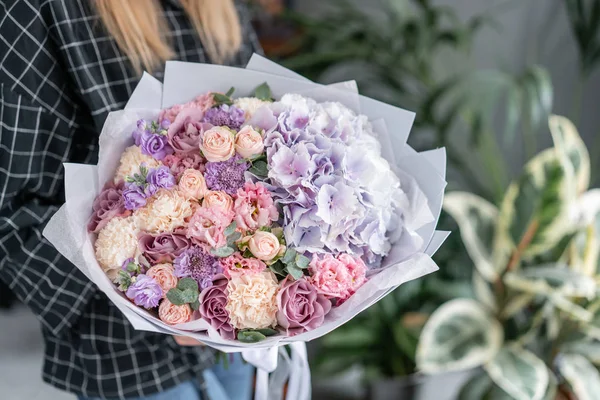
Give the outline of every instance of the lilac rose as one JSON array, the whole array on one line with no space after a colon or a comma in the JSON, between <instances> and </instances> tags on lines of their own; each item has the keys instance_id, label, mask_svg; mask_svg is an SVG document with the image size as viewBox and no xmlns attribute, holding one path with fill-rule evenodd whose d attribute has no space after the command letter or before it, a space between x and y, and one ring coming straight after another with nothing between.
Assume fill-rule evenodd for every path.
<instances>
[{"instance_id":1,"label":"lilac rose","mask_svg":"<svg viewBox=\"0 0 600 400\"><path fill-rule=\"evenodd\" d=\"M119 216L125 216L130 213L125 206L125 202L122 195L123 187L123 183L116 185L111 182L105 186L100 194L95 198L92 208L92 215L87 226L88 231L96 233L100 231L112 218Z\"/></svg>"},{"instance_id":2,"label":"lilac rose","mask_svg":"<svg viewBox=\"0 0 600 400\"><path fill-rule=\"evenodd\" d=\"M177 116L174 121L169 127L167 136L169 143L174 150L176 154L184 155L196 152L198 152L201 141L201 136L203 132L213 127L213 124L202 122L204 114L202 110L195 108L188 108L182 110Z\"/></svg>"},{"instance_id":3,"label":"lilac rose","mask_svg":"<svg viewBox=\"0 0 600 400\"><path fill-rule=\"evenodd\" d=\"M153 236L148 234L144 234L139 237L138 244L140 250L149 262L153 265L166 262L170 263L178 256L191 246L191 241L185 235L185 233L173 232L175 233L164 233L157 236Z\"/></svg>"},{"instance_id":4,"label":"lilac rose","mask_svg":"<svg viewBox=\"0 0 600 400\"><path fill-rule=\"evenodd\" d=\"M229 314L225 307L227 303L227 291L228 279L222 274L218 274L213 278L212 285L201 292L199 299L200 305L199 311L202 318L211 324L211 326L216 329L221 336L225 339L233 340L236 337L235 330L230 323Z\"/></svg>"},{"instance_id":5,"label":"lilac rose","mask_svg":"<svg viewBox=\"0 0 600 400\"><path fill-rule=\"evenodd\" d=\"M141 135L139 140L140 146L142 153L148 155L152 156L155 160L162 160L168 155L173 154L173 148L169 145L167 136L166 135L150 133L145 130Z\"/></svg>"},{"instance_id":6,"label":"lilac rose","mask_svg":"<svg viewBox=\"0 0 600 400\"><path fill-rule=\"evenodd\" d=\"M163 291L160 285L153 279L146 275L142 274L137 276L134 283L126 290L126 296L133 301L137 305L149 309L157 307L163 296Z\"/></svg>"},{"instance_id":7,"label":"lilac rose","mask_svg":"<svg viewBox=\"0 0 600 400\"><path fill-rule=\"evenodd\" d=\"M322 295L317 293L317 289L306 280L291 281L286 278L282 283L280 290L277 296L277 321L280 326L285 329L287 335L294 336L321 326L324 321L325 316L331 309L331 302Z\"/></svg>"},{"instance_id":8,"label":"lilac rose","mask_svg":"<svg viewBox=\"0 0 600 400\"><path fill-rule=\"evenodd\" d=\"M146 180L150 184L149 186L153 185L157 188L169 189L176 185L177 183L175 178L167 166L160 166L149 171Z\"/></svg>"}]
</instances>

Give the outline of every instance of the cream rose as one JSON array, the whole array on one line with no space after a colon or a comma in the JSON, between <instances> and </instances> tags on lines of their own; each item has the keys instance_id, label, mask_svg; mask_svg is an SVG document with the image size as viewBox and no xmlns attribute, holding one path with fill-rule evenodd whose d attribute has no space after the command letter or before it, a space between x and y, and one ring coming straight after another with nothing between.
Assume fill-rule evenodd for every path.
<instances>
[{"instance_id":1,"label":"cream rose","mask_svg":"<svg viewBox=\"0 0 600 400\"><path fill-rule=\"evenodd\" d=\"M174 325L187 322L190 320L192 313L191 307L187 304L178 306L173 304L167 299L163 299L159 307L159 318L164 322L170 325Z\"/></svg>"},{"instance_id":2,"label":"cream rose","mask_svg":"<svg viewBox=\"0 0 600 400\"><path fill-rule=\"evenodd\" d=\"M225 127L213 127L207 131L206 130L202 136L200 147L205 158L210 162L220 162L225 161L232 157L235 153L234 138L234 133L229 129Z\"/></svg>"},{"instance_id":3,"label":"cream rose","mask_svg":"<svg viewBox=\"0 0 600 400\"><path fill-rule=\"evenodd\" d=\"M95 250L96 258L101 267L110 278L114 280L124 261L130 258L134 258L139 253L137 236L138 232L132 217L123 218L121 217L115 217L109 221L103 229L99 231L95 246Z\"/></svg>"},{"instance_id":4,"label":"cream rose","mask_svg":"<svg viewBox=\"0 0 600 400\"><path fill-rule=\"evenodd\" d=\"M263 139L261 134L255 130L250 126L245 126L238 132L235 138L235 149L239 155L244 158L248 158L254 155L261 154L264 150L264 144Z\"/></svg>"},{"instance_id":5,"label":"cream rose","mask_svg":"<svg viewBox=\"0 0 600 400\"><path fill-rule=\"evenodd\" d=\"M257 258L264 261L270 261L278 255L282 249L282 247L277 237L272 233L264 231L256 231L250 238L248 242L248 247L252 254Z\"/></svg>"},{"instance_id":6,"label":"cream rose","mask_svg":"<svg viewBox=\"0 0 600 400\"><path fill-rule=\"evenodd\" d=\"M127 176L132 176L136 173L139 173L139 168L142 163L148 168L155 168L161 165L161 163L150 156L143 154L138 146L131 146L125 149L121 156L120 163L113 182L117 183L124 181Z\"/></svg>"},{"instance_id":7,"label":"cream rose","mask_svg":"<svg viewBox=\"0 0 600 400\"><path fill-rule=\"evenodd\" d=\"M186 169L180 178L178 186L181 193L190 198L198 200L202 199L208 190L207 187L204 176L201 172L194 169Z\"/></svg>"},{"instance_id":8,"label":"cream rose","mask_svg":"<svg viewBox=\"0 0 600 400\"><path fill-rule=\"evenodd\" d=\"M254 97L244 97L242 98L238 98L234 101L234 105L239 108L243 110L245 115L245 119L247 120L251 118L257 110L263 106L270 104L271 103Z\"/></svg>"},{"instance_id":9,"label":"cream rose","mask_svg":"<svg viewBox=\"0 0 600 400\"><path fill-rule=\"evenodd\" d=\"M270 271L266 271L256 274L251 274L232 277L227 286L228 299L225 309L228 311L231 325L238 329L260 329L270 327L274 327L277 323L276 314L278 310L277 305L278 284L274 274Z\"/></svg>"},{"instance_id":10,"label":"cream rose","mask_svg":"<svg viewBox=\"0 0 600 400\"><path fill-rule=\"evenodd\" d=\"M163 297L166 297L167 292L177 286L178 280L175 274L174 267L168 263L164 263L155 265L148 269L146 273L147 276L154 279L159 285L163 291Z\"/></svg>"},{"instance_id":11,"label":"cream rose","mask_svg":"<svg viewBox=\"0 0 600 400\"><path fill-rule=\"evenodd\" d=\"M207 208L216 208L226 212L232 211L233 207L233 199L228 194L223 191L209 191L205 194L203 202L203 206Z\"/></svg>"},{"instance_id":12,"label":"cream rose","mask_svg":"<svg viewBox=\"0 0 600 400\"><path fill-rule=\"evenodd\" d=\"M191 217L193 213L192 202L178 190L167 190L161 189L155 196L148 200L147 205L135 211L133 215L137 227L141 230L154 235L166 232L172 232L176 228L185 226L186 218Z\"/></svg>"}]
</instances>

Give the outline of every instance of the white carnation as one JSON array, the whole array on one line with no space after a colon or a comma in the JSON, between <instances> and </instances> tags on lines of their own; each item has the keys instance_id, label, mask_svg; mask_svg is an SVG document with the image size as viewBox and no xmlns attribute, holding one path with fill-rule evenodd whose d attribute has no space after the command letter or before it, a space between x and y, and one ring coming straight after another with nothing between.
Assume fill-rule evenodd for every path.
<instances>
[{"instance_id":1,"label":"white carnation","mask_svg":"<svg viewBox=\"0 0 600 400\"><path fill-rule=\"evenodd\" d=\"M138 252L138 241L137 237L138 231L132 217L120 218L122 217L115 217L99 232L95 244L96 254L96 258L102 268L112 280L115 278L118 271L121 267L125 260L136 256Z\"/></svg>"},{"instance_id":2,"label":"white carnation","mask_svg":"<svg viewBox=\"0 0 600 400\"><path fill-rule=\"evenodd\" d=\"M161 163L150 156L143 154L138 146L133 145L127 148L122 155L120 160L120 164L115 175L114 182L117 183L121 181L125 181L126 176L132 176L136 173L139 173L139 168L142 163L146 165L149 168L155 168L161 165Z\"/></svg>"},{"instance_id":3,"label":"white carnation","mask_svg":"<svg viewBox=\"0 0 600 400\"><path fill-rule=\"evenodd\" d=\"M270 104L269 102L252 97L241 97L243 98L238 98L234 100L234 106L238 107L244 111L246 120L252 117L257 110L261 107Z\"/></svg>"}]
</instances>

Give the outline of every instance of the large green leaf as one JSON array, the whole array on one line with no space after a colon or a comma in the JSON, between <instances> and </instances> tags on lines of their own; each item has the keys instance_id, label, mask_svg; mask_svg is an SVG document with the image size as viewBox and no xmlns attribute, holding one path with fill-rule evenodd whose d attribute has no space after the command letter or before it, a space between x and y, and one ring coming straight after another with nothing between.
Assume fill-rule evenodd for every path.
<instances>
[{"instance_id":1,"label":"large green leaf","mask_svg":"<svg viewBox=\"0 0 600 400\"><path fill-rule=\"evenodd\" d=\"M582 355L574 354L563 354L558 360L558 367L561 374L571 387L578 400L597 400L600 393L600 375L595 366Z\"/></svg>"},{"instance_id":2,"label":"large green leaf","mask_svg":"<svg viewBox=\"0 0 600 400\"><path fill-rule=\"evenodd\" d=\"M508 346L501 349L491 361L487 363L484 367L494 382L506 392L517 400L542 400L547 390L549 379L548 371L544 362L532 353L520 347L514 346Z\"/></svg>"},{"instance_id":3,"label":"large green leaf","mask_svg":"<svg viewBox=\"0 0 600 400\"><path fill-rule=\"evenodd\" d=\"M573 123L565 117L554 115L549 118L549 126L554 142L554 146L561 154L565 156L567 161L572 165L576 180L577 189L578 193L582 193L589 187L590 179L590 171L591 167L589 154L586 146Z\"/></svg>"},{"instance_id":4,"label":"large green leaf","mask_svg":"<svg viewBox=\"0 0 600 400\"><path fill-rule=\"evenodd\" d=\"M421 336L417 349L417 368L426 373L435 373L445 371L467 369L481 365L492 359L500 348L503 340L503 330L498 321L490 315L476 301L468 299L455 299L444 304L434 312L424 327Z\"/></svg>"},{"instance_id":5,"label":"large green leaf","mask_svg":"<svg viewBox=\"0 0 600 400\"><path fill-rule=\"evenodd\" d=\"M549 295L555 293L569 297L583 297L590 298L594 296L596 292L597 286L594 279L577 271L571 269L567 266L558 264L556 265L536 266L525 269L507 273L503 279L504 283L509 287L522 292L543 295Z\"/></svg>"},{"instance_id":6,"label":"large green leaf","mask_svg":"<svg viewBox=\"0 0 600 400\"><path fill-rule=\"evenodd\" d=\"M569 217L569 208L572 204L575 189L572 166L561 159L555 149L548 149L536 156L525 166L523 176L509 186L502 203L498 221L498 234L499 242L507 242L513 250L521 257L531 257L542 253L552 248L572 229Z\"/></svg>"},{"instance_id":7,"label":"large green leaf","mask_svg":"<svg viewBox=\"0 0 600 400\"><path fill-rule=\"evenodd\" d=\"M496 220L498 216L498 209L492 204L480 197L466 192L453 192L446 194L444 201L444 208L456 221L459 226L461 235L465 246L475 266L481 275L489 281L494 281L502 271L500 271L494 266L492 258L492 251L496 226Z\"/></svg>"}]
</instances>

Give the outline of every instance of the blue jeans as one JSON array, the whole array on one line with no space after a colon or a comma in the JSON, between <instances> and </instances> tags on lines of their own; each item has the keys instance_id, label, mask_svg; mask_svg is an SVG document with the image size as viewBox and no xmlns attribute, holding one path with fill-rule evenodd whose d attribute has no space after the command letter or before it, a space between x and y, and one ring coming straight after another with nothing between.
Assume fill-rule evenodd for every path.
<instances>
[{"instance_id":1,"label":"blue jeans","mask_svg":"<svg viewBox=\"0 0 600 400\"><path fill-rule=\"evenodd\" d=\"M197 381L189 381L159 393L145 397L131 398L131 400L250 400L252 393L254 368L250 365L243 362L240 355L236 353L232 356L227 369L220 363L215 365L210 369L204 370L203 375L206 386L206 391L208 395L208 399L202 397ZM103 400L99 398L91 398L79 396L79 400Z\"/></svg>"}]
</instances>

